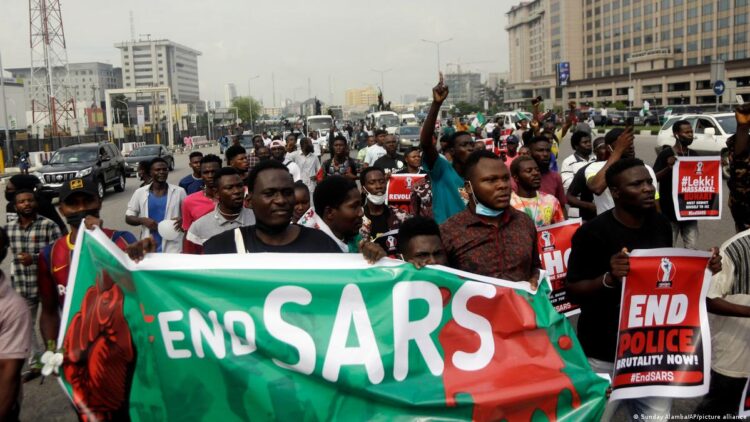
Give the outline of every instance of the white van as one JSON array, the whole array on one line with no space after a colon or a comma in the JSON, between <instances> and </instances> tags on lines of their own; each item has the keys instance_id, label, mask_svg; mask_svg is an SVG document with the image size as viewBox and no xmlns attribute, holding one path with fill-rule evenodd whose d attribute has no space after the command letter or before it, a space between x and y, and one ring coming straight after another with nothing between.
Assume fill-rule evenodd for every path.
<instances>
[{"instance_id":1,"label":"white van","mask_svg":"<svg viewBox=\"0 0 750 422\"><path fill-rule=\"evenodd\" d=\"M518 112L514 111L515 112L499 112L492 117L495 119L500 119L500 123L504 129L509 129L516 130L516 124L519 120L518 115L519 113L525 115L530 122L532 116L530 113L519 111Z\"/></svg>"},{"instance_id":2,"label":"white van","mask_svg":"<svg viewBox=\"0 0 750 422\"><path fill-rule=\"evenodd\" d=\"M396 130L400 125L399 115L392 111L381 111L368 114L367 118L369 126L374 129L379 129L385 127L389 134L394 134Z\"/></svg>"},{"instance_id":3,"label":"white van","mask_svg":"<svg viewBox=\"0 0 750 422\"><path fill-rule=\"evenodd\" d=\"M406 113L408 114L401 114L400 117L401 122L401 126L414 126L419 125L419 122L415 115L410 113Z\"/></svg>"}]
</instances>

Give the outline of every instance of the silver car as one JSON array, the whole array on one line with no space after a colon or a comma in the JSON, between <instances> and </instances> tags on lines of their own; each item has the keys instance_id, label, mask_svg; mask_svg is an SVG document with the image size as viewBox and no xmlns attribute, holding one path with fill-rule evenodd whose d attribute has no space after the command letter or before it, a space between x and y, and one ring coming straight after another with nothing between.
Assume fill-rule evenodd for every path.
<instances>
[{"instance_id":1,"label":"silver car","mask_svg":"<svg viewBox=\"0 0 750 422\"><path fill-rule=\"evenodd\" d=\"M403 151L411 149L413 147L419 147L420 141L420 136L421 126L408 125L410 126L401 126L395 129L395 134L399 151Z\"/></svg>"}]
</instances>

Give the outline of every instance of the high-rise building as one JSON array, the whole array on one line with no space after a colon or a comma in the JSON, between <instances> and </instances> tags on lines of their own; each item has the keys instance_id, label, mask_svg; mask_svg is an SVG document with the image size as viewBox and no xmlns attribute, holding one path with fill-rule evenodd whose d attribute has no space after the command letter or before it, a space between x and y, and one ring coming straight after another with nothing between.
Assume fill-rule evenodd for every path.
<instances>
[{"instance_id":1,"label":"high-rise building","mask_svg":"<svg viewBox=\"0 0 750 422\"><path fill-rule=\"evenodd\" d=\"M701 104L713 104L717 101L712 89L711 60L725 61L727 93L723 101L733 100L734 94L750 94L750 46L748 42L750 3L746 0L638 1L616 0L585 0L581 42L585 46L584 77L574 77L568 89L568 98L602 106L617 102L629 102L628 89L633 88L632 103L639 108L645 100L652 105Z\"/></svg>"},{"instance_id":2,"label":"high-rise building","mask_svg":"<svg viewBox=\"0 0 750 422\"><path fill-rule=\"evenodd\" d=\"M169 100L183 104L200 104L199 93L198 58L201 52L168 40L141 40L124 42L115 45L121 52L123 75L123 88L130 88L166 86L171 88L173 99ZM131 94L129 99L142 103L152 103L152 96L148 94ZM162 103L165 98L161 97Z\"/></svg>"},{"instance_id":3,"label":"high-rise building","mask_svg":"<svg viewBox=\"0 0 750 422\"><path fill-rule=\"evenodd\" d=\"M480 73L466 72L464 73L449 73L445 74L445 83L448 87L450 94L449 99L451 103L455 104L461 102L476 104L480 102L481 98L481 77Z\"/></svg>"},{"instance_id":4,"label":"high-rise building","mask_svg":"<svg viewBox=\"0 0 750 422\"><path fill-rule=\"evenodd\" d=\"M98 107L101 101L104 101L104 93L106 89L122 88L122 76L120 68L114 68L111 64L96 62L87 62L85 63L68 63L68 70L69 92L71 92L75 99L77 104L85 104L88 108L93 104ZM11 73L13 78L23 80L26 86L27 98L29 98L28 104L31 104L28 89L28 82L30 75L30 68L13 68L5 70ZM65 68L55 68L54 72L64 72Z\"/></svg>"},{"instance_id":5,"label":"high-rise building","mask_svg":"<svg viewBox=\"0 0 750 422\"><path fill-rule=\"evenodd\" d=\"M509 58L510 70L508 78L508 86L505 91L505 104L511 106L520 105L539 95L551 100L559 100L562 96L562 88L558 86L556 68L559 63L569 62L570 79L579 79L584 75L583 62L583 47L581 39L581 24L583 16L583 0L533 0L522 2L510 9L506 14L508 21L505 28L509 37Z\"/></svg>"},{"instance_id":6,"label":"high-rise building","mask_svg":"<svg viewBox=\"0 0 750 422\"><path fill-rule=\"evenodd\" d=\"M348 89L345 94L345 106L369 106L378 103L378 96L379 92L372 86L364 88Z\"/></svg>"},{"instance_id":7,"label":"high-rise building","mask_svg":"<svg viewBox=\"0 0 750 422\"><path fill-rule=\"evenodd\" d=\"M236 85L233 83L229 83L224 85L224 100L225 104L230 105L235 98L238 97L237 92Z\"/></svg>"}]
</instances>

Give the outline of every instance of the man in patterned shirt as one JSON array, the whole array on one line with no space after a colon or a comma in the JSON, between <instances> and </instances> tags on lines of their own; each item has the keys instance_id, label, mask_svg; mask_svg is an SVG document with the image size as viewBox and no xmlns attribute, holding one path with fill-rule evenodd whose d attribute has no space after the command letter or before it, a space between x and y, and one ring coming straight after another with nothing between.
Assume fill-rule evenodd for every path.
<instances>
[{"instance_id":1,"label":"man in patterned shirt","mask_svg":"<svg viewBox=\"0 0 750 422\"><path fill-rule=\"evenodd\" d=\"M99 215L102 207L102 200L98 195L95 181L89 178L77 178L63 184L61 188L59 208L68 223L70 230L69 234L44 247L39 255L38 266L38 275L39 295L42 306L42 311L40 317L40 329L45 342L49 340L56 340L59 328L60 314L64 303L69 271L74 247L80 225L83 221L87 229L92 229L97 225L120 249L125 250L128 244L134 243L138 240L132 233L125 231L116 231L104 228Z\"/></svg>"},{"instance_id":2,"label":"man in patterned shirt","mask_svg":"<svg viewBox=\"0 0 750 422\"><path fill-rule=\"evenodd\" d=\"M465 210L457 213L440 226L441 237L447 253L449 266L464 271L512 281L528 281L536 288L541 267L536 238L536 227L529 217L510 206L511 189L509 171L501 159L491 152L484 150L472 153L466 161L464 168L466 177L465 188L471 198Z\"/></svg>"},{"instance_id":3,"label":"man in patterned shirt","mask_svg":"<svg viewBox=\"0 0 750 422\"><path fill-rule=\"evenodd\" d=\"M39 303L37 277L37 265L40 251L46 246L61 237L61 233L58 227L53 221L40 216L37 212L38 206L33 192L26 190L18 190L15 197L15 207L19 218L8 225L9 241L13 259L11 266L11 281L14 288L25 300L32 316L32 327L36 324L37 307ZM32 334L32 357L43 350L42 346L36 336Z\"/></svg>"},{"instance_id":4,"label":"man in patterned shirt","mask_svg":"<svg viewBox=\"0 0 750 422\"><path fill-rule=\"evenodd\" d=\"M538 228L540 227L564 221L565 217L563 210L558 200L552 195L541 192L539 190L541 183L541 174L538 166L535 160L530 157L519 157L512 164L510 169L512 177L515 182L517 187L516 192L512 192L511 197L511 206L529 216Z\"/></svg>"}]
</instances>

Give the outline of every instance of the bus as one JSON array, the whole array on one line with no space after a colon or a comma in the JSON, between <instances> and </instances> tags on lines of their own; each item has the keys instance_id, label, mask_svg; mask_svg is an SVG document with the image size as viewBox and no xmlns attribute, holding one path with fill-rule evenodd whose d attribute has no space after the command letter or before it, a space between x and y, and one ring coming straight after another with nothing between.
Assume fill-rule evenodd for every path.
<instances>
[{"instance_id":1,"label":"bus","mask_svg":"<svg viewBox=\"0 0 750 422\"><path fill-rule=\"evenodd\" d=\"M306 118L307 133L309 134L314 131L317 131L321 137L326 137L333 125L333 118L329 115L313 115Z\"/></svg>"}]
</instances>

